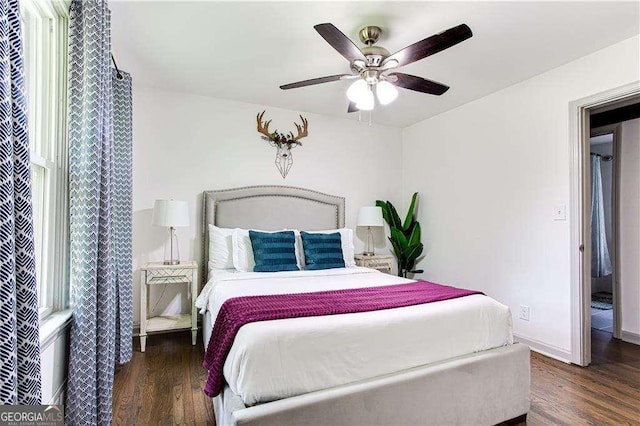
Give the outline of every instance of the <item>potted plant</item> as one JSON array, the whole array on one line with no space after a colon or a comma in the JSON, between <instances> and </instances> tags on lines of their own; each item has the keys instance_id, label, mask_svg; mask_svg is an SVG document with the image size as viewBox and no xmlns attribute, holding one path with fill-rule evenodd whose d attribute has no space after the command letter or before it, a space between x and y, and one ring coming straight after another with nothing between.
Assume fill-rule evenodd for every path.
<instances>
[{"instance_id":1,"label":"potted plant","mask_svg":"<svg viewBox=\"0 0 640 426\"><path fill-rule=\"evenodd\" d=\"M415 218L415 211L418 194L417 192L413 194L412 200L403 223L401 220L396 209L390 201L376 200L376 206L381 207L384 219L389 226L390 230L389 242L391 242L398 267L398 276L405 277L410 273L422 273L424 270L414 270L415 265L418 258L422 253L423 249L423 245L420 241L421 237L421 230L419 222Z\"/></svg>"}]
</instances>

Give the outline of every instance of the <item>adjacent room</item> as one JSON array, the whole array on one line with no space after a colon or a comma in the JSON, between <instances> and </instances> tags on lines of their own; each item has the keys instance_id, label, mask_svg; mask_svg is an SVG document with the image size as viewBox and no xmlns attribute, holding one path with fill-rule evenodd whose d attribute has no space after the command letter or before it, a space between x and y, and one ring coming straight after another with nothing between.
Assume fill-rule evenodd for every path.
<instances>
[{"instance_id":1,"label":"adjacent room","mask_svg":"<svg viewBox=\"0 0 640 426\"><path fill-rule=\"evenodd\" d=\"M639 229L640 221L639 199L640 191L640 181L637 177L640 167L640 97L633 96L628 99L606 103L589 111L590 194L591 256L590 292L592 337L596 340L609 341L613 338L638 344L637 332L640 328L640 299L637 295L640 272L637 261L640 245L635 231ZM600 358L596 345L592 345L592 355Z\"/></svg>"},{"instance_id":2,"label":"adjacent room","mask_svg":"<svg viewBox=\"0 0 640 426\"><path fill-rule=\"evenodd\" d=\"M592 328L613 334L614 315L613 292L613 264L612 260L613 234L613 204L615 200L613 195L614 181L613 132L604 132L590 138L590 162L592 193L591 191L592 206L592 252L596 261L592 263L591 298L591 322Z\"/></svg>"},{"instance_id":3,"label":"adjacent room","mask_svg":"<svg viewBox=\"0 0 640 426\"><path fill-rule=\"evenodd\" d=\"M0 354L0 423L38 418L37 425L457 425L640 424L640 3L623 1L342 1L0 0L1 115L0 150Z\"/></svg>"}]
</instances>

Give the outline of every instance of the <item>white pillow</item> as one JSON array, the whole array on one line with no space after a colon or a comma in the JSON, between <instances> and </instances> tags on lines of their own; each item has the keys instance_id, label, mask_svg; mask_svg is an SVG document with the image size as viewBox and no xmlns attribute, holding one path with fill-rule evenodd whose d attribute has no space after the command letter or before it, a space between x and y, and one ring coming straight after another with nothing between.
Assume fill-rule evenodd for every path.
<instances>
[{"instance_id":1,"label":"white pillow","mask_svg":"<svg viewBox=\"0 0 640 426\"><path fill-rule=\"evenodd\" d=\"M329 230L319 231L304 231L313 234L327 234L339 232L341 236L342 249L345 267L355 267L356 265L354 257L355 251L353 240L353 230L348 228L342 228L340 229ZM302 246L302 242L298 232L296 235L299 240L300 238L300 246ZM296 244L296 248L299 246ZM303 249L301 253L304 253Z\"/></svg>"},{"instance_id":2,"label":"white pillow","mask_svg":"<svg viewBox=\"0 0 640 426\"><path fill-rule=\"evenodd\" d=\"M233 230L232 239L233 266L239 271L246 272L252 272L255 265L252 246L248 229L243 229L237 228ZM286 231L293 231L296 237L295 251L298 268L302 269L304 264L300 249L302 247L297 244L300 234L297 230L282 229L282 230L273 231L255 230L254 231L259 232L272 233Z\"/></svg>"},{"instance_id":3,"label":"white pillow","mask_svg":"<svg viewBox=\"0 0 640 426\"><path fill-rule=\"evenodd\" d=\"M304 254L304 249L302 240L301 235L299 230L293 230L295 237L295 249L298 265L300 270L304 270L306 266L306 262Z\"/></svg>"},{"instance_id":4,"label":"white pillow","mask_svg":"<svg viewBox=\"0 0 640 426\"><path fill-rule=\"evenodd\" d=\"M209 233L209 256L208 269L234 269L233 258L232 235L234 230L227 228L219 228L209 223L208 229Z\"/></svg>"}]
</instances>

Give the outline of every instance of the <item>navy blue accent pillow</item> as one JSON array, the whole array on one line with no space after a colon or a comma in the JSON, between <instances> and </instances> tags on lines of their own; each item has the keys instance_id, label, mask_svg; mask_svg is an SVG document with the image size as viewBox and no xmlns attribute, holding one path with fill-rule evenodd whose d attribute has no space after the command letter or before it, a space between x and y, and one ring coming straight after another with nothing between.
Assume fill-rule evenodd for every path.
<instances>
[{"instance_id":1,"label":"navy blue accent pillow","mask_svg":"<svg viewBox=\"0 0 640 426\"><path fill-rule=\"evenodd\" d=\"M253 271L258 272L299 271L295 251L295 236L293 231L286 231L271 233L260 232L249 230L249 236L251 241L255 264Z\"/></svg>"},{"instance_id":2,"label":"navy blue accent pillow","mask_svg":"<svg viewBox=\"0 0 640 426\"><path fill-rule=\"evenodd\" d=\"M310 270L317 270L337 268L344 268L345 264L342 249L341 235L339 232L327 234L323 234L309 233L302 231L301 236L303 244L306 265L305 269Z\"/></svg>"}]
</instances>

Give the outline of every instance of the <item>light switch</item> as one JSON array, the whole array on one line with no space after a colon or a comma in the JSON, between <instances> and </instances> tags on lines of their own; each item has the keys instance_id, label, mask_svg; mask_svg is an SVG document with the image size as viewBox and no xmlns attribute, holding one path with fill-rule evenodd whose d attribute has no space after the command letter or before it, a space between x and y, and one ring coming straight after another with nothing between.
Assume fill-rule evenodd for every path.
<instances>
[{"instance_id":1,"label":"light switch","mask_svg":"<svg viewBox=\"0 0 640 426\"><path fill-rule=\"evenodd\" d=\"M553 213L553 220L558 221L565 221L566 219L566 205L564 204L559 204L554 206Z\"/></svg>"}]
</instances>

